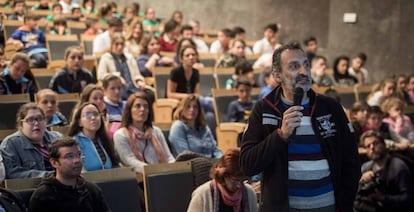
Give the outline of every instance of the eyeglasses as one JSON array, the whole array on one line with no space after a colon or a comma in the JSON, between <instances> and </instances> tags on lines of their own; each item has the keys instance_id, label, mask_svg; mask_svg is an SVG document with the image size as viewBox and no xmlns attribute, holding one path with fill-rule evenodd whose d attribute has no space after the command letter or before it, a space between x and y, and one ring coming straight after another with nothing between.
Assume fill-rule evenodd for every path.
<instances>
[{"instance_id":1,"label":"eyeglasses","mask_svg":"<svg viewBox=\"0 0 414 212\"><path fill-rule=\"evenodd\" d=\"M82 115L82 117L87 119L89 120L93 118L98 118L100 115L100 113L96 111L91 111L93 112L86 112L86 113Z\"/></svg>"},{"instance_id":2,"label":"eyeglasses","mask_svg":"<svg viewBox=\"0 0 414 212\"><path fill-rule=\"evenodd\" d=\"M39 116L34 116L28 117L22 120L22 121L27 123L31 125L35 124L35 122L40 123L41 123L46 120L45 119L42 115L37 115Z\"/></svg>"}]
</instances>

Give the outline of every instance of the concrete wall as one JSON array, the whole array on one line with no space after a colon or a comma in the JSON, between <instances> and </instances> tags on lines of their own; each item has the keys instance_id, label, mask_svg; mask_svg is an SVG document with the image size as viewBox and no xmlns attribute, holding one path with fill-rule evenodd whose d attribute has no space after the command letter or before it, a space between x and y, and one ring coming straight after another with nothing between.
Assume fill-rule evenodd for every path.
<instances>
[{"instance_id":1,"label":"concrete wall","mask_svg":"<svg viewBox=\"0 0 414 212\"><path fill-rule=\"evenodd\" d=\"M247 39L255 40L262 37L263 26L269 23L276 22L282 26L279 36L281 42L287 42L293 40L301 41L306 37L312 35L317 37L321 48L319 52L328 58L331 65L335 57L344 54L351 57L361 51L367 53L368 59L366 66L373 80L377 81L388 75L404 73L414 73L414 53L412 49L414 45L414 1L410 0L140 0L142 10L149 6L155 7L158 17L169 18L174 10L182 10L185 20L196 19L200 20L203 28L215 28L220 29L226 27L243 26L247 31ZM357 24L347 24L342 22L344 12L355 12L358 16ZM118 5L125 5L132 1L120 0Z\"/></svg>"}]
</instances>

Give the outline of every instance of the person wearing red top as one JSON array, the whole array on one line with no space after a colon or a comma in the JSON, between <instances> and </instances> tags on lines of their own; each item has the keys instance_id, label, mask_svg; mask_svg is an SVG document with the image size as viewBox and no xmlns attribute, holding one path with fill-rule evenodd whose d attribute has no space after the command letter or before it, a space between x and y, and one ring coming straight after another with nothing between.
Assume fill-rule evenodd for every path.
<instances>
[{"instance_id":1,"label":"person wearing red top","mask_svg":"<svg viewBox=\"0 0 414 212\"><path fill-rule=\"evenodd\" d=\"M180 30L179 24L175 21L173 20L169 20L165 25L164 34L163 32L159 38L160 46L160 50L163 51L171 52L175 52L175 48L176 44L178 41L178 37Z\"/></svg>"}]
</instances>

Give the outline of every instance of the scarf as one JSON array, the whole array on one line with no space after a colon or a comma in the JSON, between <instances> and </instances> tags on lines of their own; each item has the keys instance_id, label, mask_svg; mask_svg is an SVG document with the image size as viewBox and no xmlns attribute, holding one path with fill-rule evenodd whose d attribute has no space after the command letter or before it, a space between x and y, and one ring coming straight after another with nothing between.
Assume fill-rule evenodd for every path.
<instances>
[{"instance_id":1,"label":"scarf","mask_svg":"<svg viewBox=\"0 0 414 212\"><path fill-rule=\"evenodd\" d=\"M247 197L247 193L246 189L243 184L243 187L237 191L233 193L229 193L220 183L218 183L213 179L211 182L211 187L213 196L213 200L214 212L218 212L219 210L219 205L220 199L218 199L221 197L225 205L233 207L233 211L236 212L248 212L249 210L249 205ZM219 196L219 192L220 193L220 197Z\"/></svg>"},{"instance_id":2,"label":"scarf","mask_svg":"<svg viewBox=\"0 0 414 212\"><path fill-rule=\"evenodd\" d=\"M129 135L130 137L129 141L129 145L132 151L138 160L145 162L145 158L144 153L140 148L139 146L139 142L144 141L150 140L153 147L158 157L158 162L161 163L165 163L167 162L162 150L162 149L156 136L152 136L152 132L153 132L152 128L150 128L146 129L144 133L143 133L132 125L131 124L128 128Z\"/></svg>"}]
</instances>

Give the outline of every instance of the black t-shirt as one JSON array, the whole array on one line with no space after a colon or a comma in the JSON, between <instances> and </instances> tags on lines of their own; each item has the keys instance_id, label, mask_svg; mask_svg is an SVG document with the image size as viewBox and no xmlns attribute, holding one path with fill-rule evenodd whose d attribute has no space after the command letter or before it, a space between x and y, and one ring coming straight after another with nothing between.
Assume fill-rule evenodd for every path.
<instances>
[{"instance_id":1,"label":"black t-shirt","mask_svg":"<svg viewBox=\"0 0 414 212\"><path fill-rule=\"evenodd\" d=\"M49 88L57 92L58 93L81 93L83 89L86 85L91 83L95 83L95 81L92 75L88 70L82 69L78 70L77 75L75 80L73 73L67 69L65 67L64 69L55 74L55 75L51 80L49 86Z\"/></svg>"},{"instance_id":2,"label":"black t-shirt","mask_svg":"<svg viewBox=\"0 0 414 212\"><path fill-rule=\"evenodd\" d=\"M178 67L173 69L170 74L170 80L176 83L177 83L177 88L175 92L182 93L194 93L196 85L199 83L199 74L198 70L192 68L193 72L189 81L187 81L184 74L184 70L182 66Z\"/></svg>"}]
</instances>

